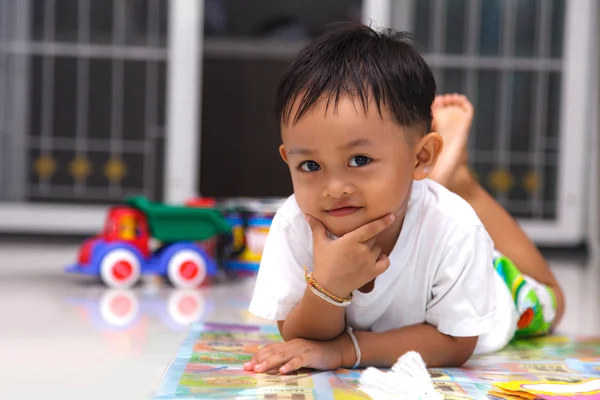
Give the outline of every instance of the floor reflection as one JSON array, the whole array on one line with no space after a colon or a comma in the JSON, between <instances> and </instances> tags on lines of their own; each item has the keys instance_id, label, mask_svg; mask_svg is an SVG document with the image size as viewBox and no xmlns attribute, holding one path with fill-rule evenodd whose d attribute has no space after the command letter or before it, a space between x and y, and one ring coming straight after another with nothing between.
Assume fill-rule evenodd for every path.
<instances>
[{"instance_id":1,"label":"floor reflection","mask_svg":"<svg viewBox=\"0 0 600 400\"><path fill-rule=\"evenodd\" d=\"M132 330L149 318L156 319L164 326L173 331L184 331L192 322L201 321L214 306L214 302L206 298L203 292L195 290L164 290L160 292L146 292L138 290L129 290L107 289L101 292L100 296L95 297L85 296L70 296L65 299L68 304L78 309L83 317L98 330L128 331Z\"/></svg>"}]
</instances>

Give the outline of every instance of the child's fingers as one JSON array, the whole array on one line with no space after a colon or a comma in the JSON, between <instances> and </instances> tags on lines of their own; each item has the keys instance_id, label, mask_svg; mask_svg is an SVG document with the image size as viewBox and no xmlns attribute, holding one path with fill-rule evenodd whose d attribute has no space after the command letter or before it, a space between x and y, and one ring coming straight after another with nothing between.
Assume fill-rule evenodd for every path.
<instances>
[{"instance_id":1,"label":"child's fingers","mask_svg":"<svg viewBox=\"0 0 600 400\"><path fill-rule=\"evenodd\" d=\"M244 370L253 370L255 366L265 359L269 357L269 355L273 352L275 348L281 344L277 343L275 344L270 344L259 349L252 357L250 361L246 362L243 366Z\"/></svg>"},{"instance_id":2,"label":"child's fingers","mask_svg":"<svg viewBox=\"0 0 600 400\"><path fill-rule=\"evenodd\" d=\"M306 213L305 219L308 223L312 231L313 243L324 241L328 241L330 240L327 234L327 230L321 221L310 215Z\"/></svg>"},{"instance_id":3,"label":"child's fingers","mask_svg":"<svg viewBox=\"0 0 600 400\"><path fill-rule=\"evenodd\" d=\"M291 353L282 348L281 350L273 353L268 357L253 367L256 372L265 372L278 367L284 364L294 357L295 353Z\"/></svg>"},{"instance_id":4,"label":"child's fingers","mask_svg":"<svg viewBox=\"0 0 600 400\"><path fill-rule=\"evenodd\" d=\"M294 357L279 369L279 373L286 374L292 372L304 367L308 366L308 359L305 355L306 353Z\"/></svg>"},{"instance_id":5,"label":"child's fingers","mask_svg":"<svg viewBox=\"0 0 600 400\"><path fill-rule=\"evenodd\" d=\"M376 236L391 225L395 219L395 215L389 214L370 222L358 228L351 232L347 233L344 237L350 237L351 239L361 243L364 243L370 240Z\"/></svg>"},{"instance_id":6,"label":"child's fingers","mask_svg":"<svg viewBox=\"0 0 600 400\"><path fill-rule=\"evenodd\" d=\"M380 254L375 264L377 276L384 272L388 269L390 265L390 261L388 257L384 254Z\"/></svg>"},{"instance_id":7,"label":"child's fingers","mask_svg":"<svg viewBox=\"0 0 600 400\"><path fill-rule=\"evenodd\" d=\"M254 369L254 367L258 362L258 360L255 354L249 361L243 364L243 369L247 371L250 371Z\"/></svg>"},{"instance_id":8,"label":"child's fingers","mask_svg":"<svg viewBox=\"0 0 600 400\"><path fill-rule=\"evenodd\" d=\"M380 246L376 245L374 245L371 250L371 253L376 261L379 260L380 257L382 253L382 249Z\"/></svg>"},{"instance_id":9,"label":"child's fingers","mask_svg":"<svg viewBox=\"0 0 600 400\"><path fill-rule=\"evenodd\" d=\"M243 369L247 371L253 371L256 364L258 364L258 360L253 357L251 360L243 364Z\"/></svg>"}]
</instances>

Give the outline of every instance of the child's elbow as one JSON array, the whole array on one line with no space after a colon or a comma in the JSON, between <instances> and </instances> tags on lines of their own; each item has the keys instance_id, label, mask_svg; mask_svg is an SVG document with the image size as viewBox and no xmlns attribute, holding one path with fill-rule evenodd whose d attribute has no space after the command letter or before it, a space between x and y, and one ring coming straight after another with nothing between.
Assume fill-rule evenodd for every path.
<instances>
[{"instance_id":1,"label":"child's elbow","mask_svg":"<svg viewBox=\"0 0 600 400\"><path fill-rule=\"evenodd\" d=\"M447 363L447 367L458 368L462 367L473 355L476 347L478 338L476 337L454 337L455 344L454 349L450 358Z\"/></svg>"},{"instance_id":2,"label":"child's elbow","mask_svg":"<svg viewBox=\"0 0 600 400\"><path fill-rule=\"evenodd\" d=\"M277 325L278 325L280 335L285 342L296 339L303 339L319 341L327 341L332 340L338 337L344 331L334 330L330 329L330 330L325 329L309 330L304 329L301 331L296 331L289 329L285 329L285 321L278 321Z\"/></svg>"}]
</instances>

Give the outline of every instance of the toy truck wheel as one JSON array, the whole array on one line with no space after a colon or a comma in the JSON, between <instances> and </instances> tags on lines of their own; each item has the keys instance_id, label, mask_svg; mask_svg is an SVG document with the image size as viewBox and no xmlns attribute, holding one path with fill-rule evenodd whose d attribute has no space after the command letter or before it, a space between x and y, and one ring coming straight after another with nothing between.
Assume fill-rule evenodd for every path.
<instances>
[{"instance_id":1,"label":"toy truck wheel","mask_svg":"<svg viewBox=\"0 0 600 400\"><path fill-rule=\"evenodd\" d=\"M132 288L139 280L141 275L141 265L139 258L130 250L123 248L119 248L108 252L102 259L100 263L100 276L102 280L108 287L120 289Z\"/></svg>"},{"instance_id":2,"label":"toy truck wheel","mask_svg":"<svg viewBox=\"0 0 600 400\"><path fill-rule=\"evenodd\" d=\"M167 266L167 275L169 280L175 287L189 289L198 287L205 279L207 275L207 264L201 254L191 249L182 249L173 253L173 255L169 258Z\"/></svg>"}]
</instances>

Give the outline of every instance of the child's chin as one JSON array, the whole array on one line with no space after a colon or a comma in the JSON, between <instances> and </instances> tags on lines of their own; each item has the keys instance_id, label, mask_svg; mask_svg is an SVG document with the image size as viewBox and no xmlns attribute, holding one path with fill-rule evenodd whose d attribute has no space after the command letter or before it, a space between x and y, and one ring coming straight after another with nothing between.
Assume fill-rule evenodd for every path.
<instances>
[{"instance_id":1,"label":"child's chin","mask_svg":"<svg viewBox=\"0 0 600 400\"><path fill-rule=\"evenodd\" d=\"M358 223L354 221L334 221L336 222L327 224L328 231L333 235L337 237L341 237L355 230L365 224Z\"/></svg>"}]
</instances>

